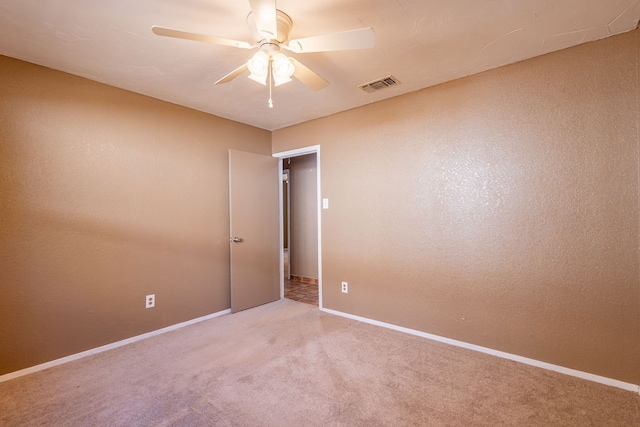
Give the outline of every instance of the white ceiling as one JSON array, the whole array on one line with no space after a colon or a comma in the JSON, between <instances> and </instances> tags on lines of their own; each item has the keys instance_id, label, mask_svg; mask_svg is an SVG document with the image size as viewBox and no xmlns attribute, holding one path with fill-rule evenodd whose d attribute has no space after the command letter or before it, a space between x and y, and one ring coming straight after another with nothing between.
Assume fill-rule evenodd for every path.
<instances>
[{"instance_id":1,"label":"white ceiling","mask_svg":"<svg viewBox=\"0 0 640 427\"><path fill-rule=\"evenodd\" d=\"M273 130L353 108L550 52L632 30L637 27L640 16L640 0L325 0L319 1L277 0L277 6L293 19L291 39L372 26L377 34L374 49L338 52L291 54L331 83L316 93L296 80L273 89L274 109L267 107L268 89L242 76L227 84L214 86L214 82L248 60L253 51L199 42L155 36L149 27L156 25L254 43L245 20L251 8L246 0L0 0L0 54L34 63L269 130ZM391 74L402 83L368 95L357 86Z\"/></svg>"}]
</instances>

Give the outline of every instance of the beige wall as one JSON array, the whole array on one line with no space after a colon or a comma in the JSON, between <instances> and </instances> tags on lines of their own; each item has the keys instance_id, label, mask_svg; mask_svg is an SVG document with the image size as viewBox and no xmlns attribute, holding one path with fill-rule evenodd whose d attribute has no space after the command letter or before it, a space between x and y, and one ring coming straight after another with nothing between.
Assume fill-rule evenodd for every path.
<instances>
[{"instance_id":1,"label":"beige wall","mask_svg":"<svg viewBox=\"0 0 640 427\"><path fill-rule=\"evenodd\" d=\"M638 225L638 119L638 37L637 31L508 66L425 90L274 132L273 152L321 144L322 196L330 199L330 209L322 211L323 298L326 307L637 384L640 380L640 303ZM341 280L349 281L349 294L340 293Z\"/></svg>"},{"instance_id":2,"label":"beige wall","mask_svg":"<svg viewBox=\"0 0 640 427\"><path fill-rule=\"evenodd\" d=\"M318 278L318 265L317 261L318 255L317 202L317 165L316 154L309 154L303 156L293 157L288 167L290 171L290 206L291 246L289 254L290 258L290 274L312 278Z\"/></svg>"},{"instance_id":3,"label":"beige wall","mask_svg":"<svg viewBox=\"0 0 640 427\"><path fill-rule=\"evenodd\" d=\"M267 132L0 56L0 374L12 371L229 308L228 263L227 148L273 153L316 144L322 145L322 189L331 209L322 211L324 304L331 308L626 381L640 384L640 300L638 228L639 39L636 31L286 129ZM147 293L157 294L157 308L145 311L142 302ZM340 293L341 280L350 281L349 294Z\"/></svg>"},{"instance_id":4,"label":"beige wall","mask_svg":"<svg viewBox=\"0 0 640 427\"><path fill-rule=\"evenodd\" d=\"M228 207L228 148L269 154L271 133L5 57L0 59L0 375L16 370L229 308ZM144 295L156 293L156 309L144 309Z\"/></svg>"}]
</instances>

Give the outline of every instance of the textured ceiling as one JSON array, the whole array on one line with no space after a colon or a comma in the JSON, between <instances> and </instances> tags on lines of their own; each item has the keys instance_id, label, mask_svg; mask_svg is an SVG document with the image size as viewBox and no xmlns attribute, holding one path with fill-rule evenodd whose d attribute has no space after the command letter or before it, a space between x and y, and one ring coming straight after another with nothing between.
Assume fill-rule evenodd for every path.
<instances>
[{"instance_id":1,"label":"textured ceiling","mask_svg":"<svg viewBox=\"0 0 640 427\"><path fill-rule=\"evenodd\" d=\"M274 109L267 107L268 89L242 76L224 85L213 85L217 80L248 60L253 51L199 42L155 36L150 28L157 25L254 43L245 20L251 9L247 0L119 0L97 1L75 0L1 0L0 5L0 54L20 59L269 130L277 129L360 106L550 52L632 30L637 27L640 16L640 0L326 0L320 1L278 0L276 5L293 19L291 39L372 26L376 33L376 47L367 50L298 54L290 54L330 82L327 88L315 92L296 80L273 89ZM391 74L402 83L373 93L366 93L357 86Z\"/></svg>"}]
</instances>

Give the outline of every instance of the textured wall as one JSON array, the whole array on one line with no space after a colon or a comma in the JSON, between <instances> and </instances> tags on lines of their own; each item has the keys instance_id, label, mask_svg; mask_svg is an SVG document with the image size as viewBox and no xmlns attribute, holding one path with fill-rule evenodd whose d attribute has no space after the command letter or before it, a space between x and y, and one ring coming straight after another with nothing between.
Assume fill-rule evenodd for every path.
<instances>
[{"instance_id":1,"label":"textured wall","mask_svg":"<svg viewBox=\"0 0 640 427\"><path fill-rule=\"evenodd\" d=\"M288 166L291 175L290 184L290 206L291 210L290 217L291 228L290 269L290 274L313 278L318 278L318 266L317 259L318 255L317 202L317 166L316 153L292 158Z\"/></svg>"},{"instance_id":2,"label":"textured wall","mask_svg":"<svg viewBox=\"0 0 640 427\"><path fill-rule=\"evenodd\" d=\"M322 211L323 298L326 307L625 381L640 384L640 296L638 247L638 31L541 57L368 106L274 132L273 152L321 144L322 196L330 198L330 209ZM349 294L340 293L340 280L349 281Z\"/></svg>"},{"instance_id":3,"label":"textured wall","mask_svg":"<svg viewBox=\"0 0 640 427\"><path fill-rule=\"evenodd\" d=\"M270 133L257 129L5 57L0 57L0 374L6 373L229 308L228 203L228 148L270 153ZM156 293L156 308L144 310L144 295Z\"/></svg>"}]
</instances>

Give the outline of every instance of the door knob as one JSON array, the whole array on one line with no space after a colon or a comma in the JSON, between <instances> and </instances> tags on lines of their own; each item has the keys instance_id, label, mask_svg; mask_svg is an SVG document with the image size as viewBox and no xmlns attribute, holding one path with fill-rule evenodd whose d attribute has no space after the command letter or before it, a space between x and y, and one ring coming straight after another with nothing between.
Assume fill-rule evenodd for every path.
<instances>
[{"instance_id":1,"label":"door knob","mask_svg":"<svg viewBox=\"0 0 640 427\"><path fill-rule=\"evenodd\" d=\"M228 240L231 242L237 243L242 241L242 239L238 237L233 237Z\"/></svg>"}]
</instances>

